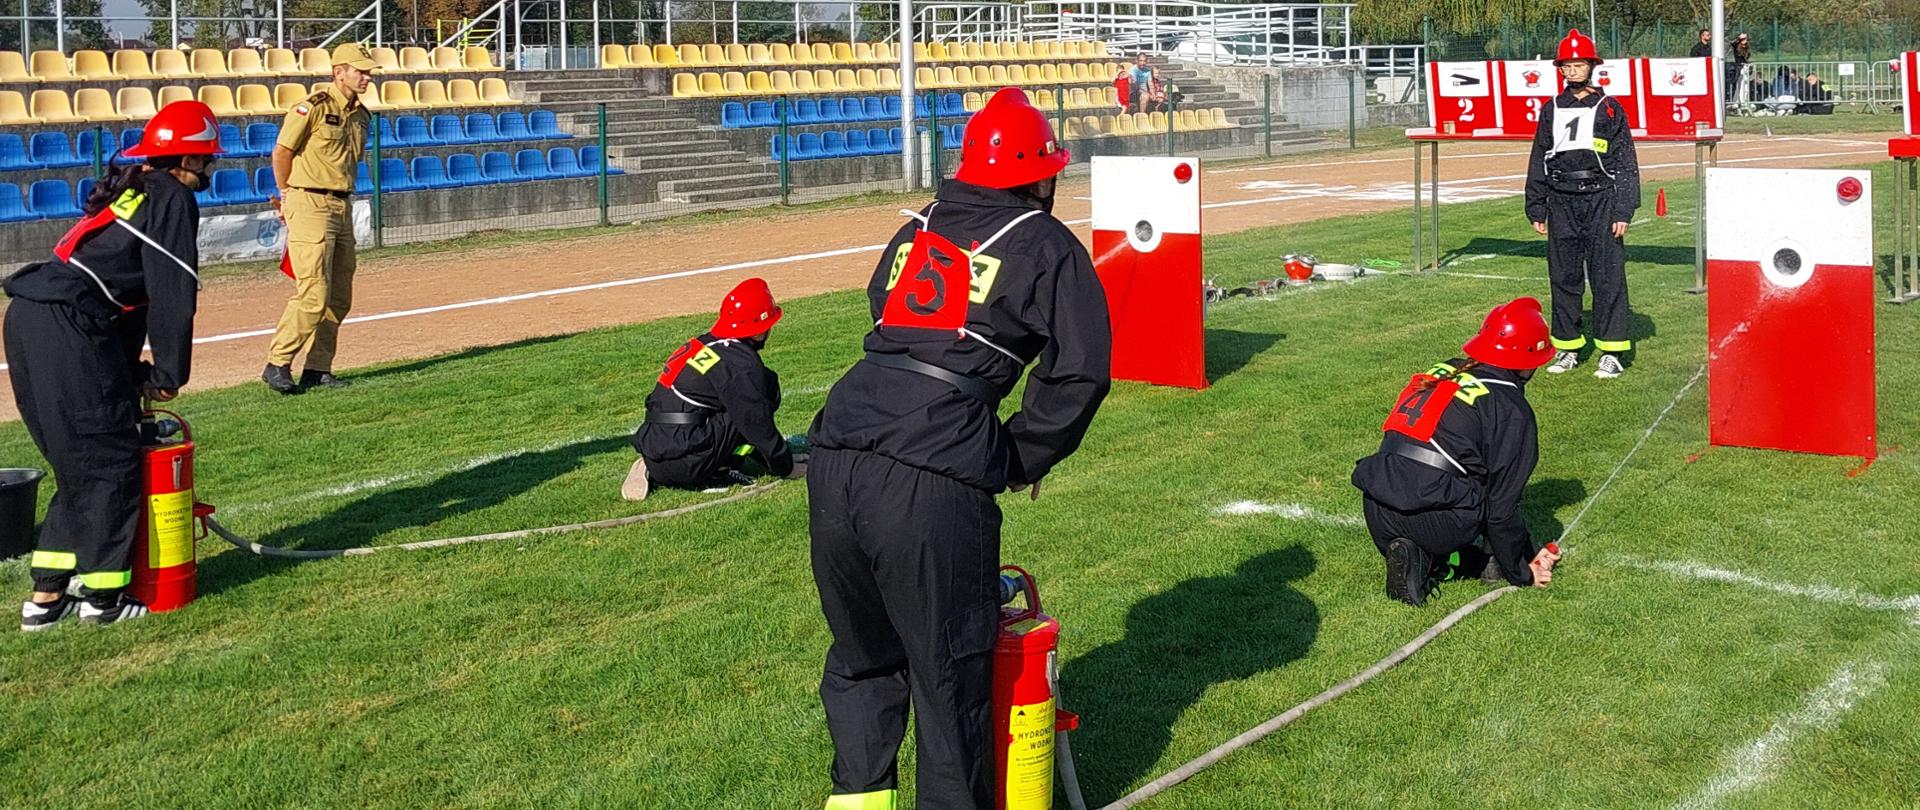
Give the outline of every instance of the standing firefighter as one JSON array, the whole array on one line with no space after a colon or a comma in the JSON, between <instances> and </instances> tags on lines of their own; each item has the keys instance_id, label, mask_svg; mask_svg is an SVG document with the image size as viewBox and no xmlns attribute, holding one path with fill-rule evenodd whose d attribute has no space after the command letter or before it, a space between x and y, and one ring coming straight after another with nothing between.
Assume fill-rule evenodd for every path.
<instances>
[{"instance_id":1,"label":"standing firefighter","mask_svg":"<svg viewBox=\"0 0 1920 810\"><path fill-rule=\"evenodd\" d=\"M1534 140L1526 187L1526 213L1536 232L1549 237L1548 265L1552 288L1552 343L1557 352L1547 371L1560 374L1577 367L1587 342L1581 308L1586 285L1593 290L1594 344L1602 353L1594 376L1609 380L1623 373L1621 355L1631 350L1624 242L1629 223L1640 202L1639 171L1625 108L1590 81L1595 67L1601 63L1592 40L1574 29L1560 42L1555 62L1568 85L1542 113Z\"/></svg>"},{"instance_id":2,"label":"standing firefighter","mask_svg":"<svg viewBox=\"0 0 1920 810\"><path fill-rule=\"evenodd\" d=\"M1386 595L1419 607L1444 574L1449 556L1460 551L1469 571L1479 562L1482 580L1546 587L1559 554L1535 544L1519 512L1520 498L1538 460L1537 423L1523 391L1537 368L1553 357L1538 300L1522 297L1492 310L1478 333L1462 347L1468 359L1455 359L1414 377L1400 395L1383 428L1380 451L1358 461L1351 480L1363 493L1364 517L1377 548L1386 559ZM1484 538L1485 552L1475 547Z\"/></svg>"},{"instance_id":3,"label":"standing firefighter","mask_svg":"<svg viewBox=\"0 0 1920 810\"><path fill-rule=\"evenodd\" d=\"M917 718L917 793L921 808L991 808L994 804L990 653L996 634L1001 514L993 495L1033 487L1079 445L1110 385L1108 307L1088 254L1066 226L1050 215L1057 175L1069 162L1045 118L1017 88L998 91L967 125L956 179L894 236L867 288L876 325L864 339L866 355L834 386L810 433L814 451L808 472L813 570L832 641L820 689L835 750L829 810L893 808L897 791L896 757L912 706ZM996 410L1030 363L1033 367L1019 411L1002 424Z\"/></svg>"},{"instance_id":4,"label":"standing firefighter","mask_svg":"<svg viewBox=\"0 0 1920 810\"><path fill-rule=\"evenodd\" d=\"M123 153L147 162L115 168L83 201L83 219L54 246L54 260L28 266L5 280L5 292L14 299L5 318L4 339L15 401L31 437L52 468L57 484L30 561L35 593L22 608L22 630L43 630L76 610L82 623L108 624L144 615L148 608L126 593L141 496L140 398L170 401L189 379L193 320L197 307L199 209L193 193L208 188L220 127L209 107L195 100L169 103L145 126L141 142ZM78 577L82 602L67 597L68 585ZM152 363L140 360L143 342L152 345Z\"/></svg>"},{"instance_id":5,"label":"standing firefighter","mask_svg":"<svg viewBox=\"0 0 1920 810\"><path fill-rule=\"evenodd\" d=\"M652 483L683 488L699 488L741 481L749 464L774 475L791 476L796 473L796 460L773 418L782 398L778 375L765 366L759 354L782 313L764 280L750 277L727 294L713 328L681 345L669 358L646 402L646 418L633 435L632 444L641 456L632 467L621 491L626 500L644 500ZM797 471L804 474L803 457Z\"/></svg>"},{"instance_id":6,"label":"standing firefighter","mask_svg":"<svg viewBox=\"0 0 1920 810\"><path fill-rule=\"evenodd\" d=\"M348 384L332 374L339 327L351 308L356 259L351 197L371 115L359 97L367 89L374 62L358 44L343 44L332 50L332 82L288 111L270 159L278 192L274 202L287 227L289 257L296 287L277 324L262 377L267 386L285 395L312 386L338 388ZM291 374L291 362L304 349L307 355L297 384Z\"/></svg>"}]
</instances>

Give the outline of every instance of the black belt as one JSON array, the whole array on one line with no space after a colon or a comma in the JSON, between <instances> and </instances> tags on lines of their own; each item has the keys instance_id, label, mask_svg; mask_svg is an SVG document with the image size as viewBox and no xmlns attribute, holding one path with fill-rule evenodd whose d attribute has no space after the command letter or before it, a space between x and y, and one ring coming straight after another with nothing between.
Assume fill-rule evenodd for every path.
<instances>
[{"instance_id":1,"label":"black belt","mask_svg":"<svg viewBox=\"0 0 1920 810\"><path fill-rule=\"evenodd\" d=\"M342 191L301 187L293 187L297 190L310 193L329 196L344 200L350 200L353 193L346 191Z\"/></svg>"},{"instance_id":2,"label":"black belt","mask_svg":"<svg viewBox=\"0 0 1920 810\"><path fill-rule=\"evenodd\" d=\"M1611 179L1602 172L1590 170L1579 170L1577 171L1554 171L1549 173L1550 180L1554 182L1571 181L1588 181L1604 179Z\"/></svg>"},{"instance_id":3,"label":"black belt","mask_svg":"<svg viewBox=\"0 0 1920 810\"><path fill-rule=\"evenodd\" d=\"M926 363L903 354L885 354L868 352L863 360L878 366L912 372L947 383L961 392L985 404L990 408L997 408L1002 395L996 386L984 379L960 374L941 367Z\"/></svg>"},{"instance_id":4,"label":"black belt","mask_svg":"<svg viewBox=\"0 0 1920 810\"><path fill-rule=\"evenodd\" d=\"M705 423L709 417L708 411L694 411L692 412L648 412L644 420L646 424L671 425L697 425Z\"/></svg>"},{"instance_id":5,"label":"black belt","mask_svg":"<svg viewBox=\"0 0 1920 810\"><path fill-rule=\"evenodd\" d=\"M1382 444L1381 452L1392 454L1450 473L1458 474L1462 471L1443 454L1431 448L1417 444L1397 433L1389 432L1386 441Z\"/></svg>"}]
</instances>

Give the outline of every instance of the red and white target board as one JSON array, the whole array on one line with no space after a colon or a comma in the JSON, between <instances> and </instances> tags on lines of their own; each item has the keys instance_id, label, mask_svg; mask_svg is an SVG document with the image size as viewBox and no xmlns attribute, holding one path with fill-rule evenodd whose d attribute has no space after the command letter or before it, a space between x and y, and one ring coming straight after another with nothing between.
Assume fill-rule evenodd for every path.
<instances>
[{"instance_id":1,"label":"red and white target board","mask_svg":"<svg viewBox=\"0 0 1920 810\"><path fill-rule=\"evenodd\" d=\"M1552 106L1553 100L1564 87L1558 71L1550 60L1509 60L1496 63L1499 81L1496 90L1500 112L1501 131L1504 135L1528 139L1533 137L1541 119L1543 108Z\"/></svg>"},{"instance_id":2,"label":"red and white target board","mask_svg":"<svg viewBox=\"0 0 1920 810\"><path fill-rule=\"evenodd\" d=\"M1906 52L1893 64L1899 70L1897 78L1903 88L1905 131L1907 135L1920 135L1920 52Z\"/></svg>"},{"instance_id":3,"label":"red and white target board","mask_svg":"<svg viewBox=\"0 0 1920 810\"><path fill-rule=\"evenodd\" d=\"M1641 104L1641 94L1638 87L1643 59L1614 59L1594 67L1591 77L1591 83L1616 100L1624 109L1627 115L1629 129L1637 136L1642 135L1643 123L1646 116Z\"/></svg>"},{"instance_id":4,"label":"red and white target board","mask_svg":"<svg viewBox=\"0 0 1920 810\"><path fill-rule=\"evenodd\" d=\"M1710 433L1711 444L1874 458L1876 454L1874 337L1876 281L1874 271L1871 179L1869 173L1852 171L1711 168L1706 175L1709 224L1707 246Z\"/></svg>"},{"instance_id":5,"label":"red and white target board","mask_svg":"<svg viewBox=\"0 0 1920 810\"><path fill-rule=\"evenodd\" d=\"M1428 64L1429 122L1436 132L1450 136L1473 136L1482 135L1496 137L1501 135L1501 108L1494 95L1495 63L1484 61L1471 62L1432 62Z\"/></svg>"},{"instance_id":6,"label":"red and white target board","mask_svg":"<svg viewBox=\"0 0 1920 810\"><path fill-rule=\"evenodd\" d=\"M1112 374L1113 378L1200 389L1206 387L1203 310L1200 160L1193 158L1096 156L1092 160L1092 253L1096 270L1105 290L1112 328Z\"/></svg>"},{"instance_id":7,"label":"red and white target board","mask_svg":"<svg viewBox=\"0 0 1920 810\"><path fill-rule=\"evenodd\" d=\"M1719 81L1710 58L1702 58L1646 59L1641 70L1640 122L1638 127L1650 136L1694 137L1704 130L1722 129L1721 107L1716 103L1715 88Z\"/></svg>"}]
</instances>

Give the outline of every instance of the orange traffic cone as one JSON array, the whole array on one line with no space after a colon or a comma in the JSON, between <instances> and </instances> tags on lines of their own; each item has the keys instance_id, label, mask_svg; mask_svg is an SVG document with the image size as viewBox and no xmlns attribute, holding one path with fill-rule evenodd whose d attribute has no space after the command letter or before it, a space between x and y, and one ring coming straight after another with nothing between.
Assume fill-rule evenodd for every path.
<instances>
[{"instance_id":1,"label":"orange traffic cone","mask_svg":"<svg viewBox=\"0 0 1920 810\"><path fill-rule=\"evenodd\" d=\"M1667 216L1668 211L1666 193L1663 187L1658 192L1656 200L1656 216L1661 217Z\"/></svg>"}]
</instances>

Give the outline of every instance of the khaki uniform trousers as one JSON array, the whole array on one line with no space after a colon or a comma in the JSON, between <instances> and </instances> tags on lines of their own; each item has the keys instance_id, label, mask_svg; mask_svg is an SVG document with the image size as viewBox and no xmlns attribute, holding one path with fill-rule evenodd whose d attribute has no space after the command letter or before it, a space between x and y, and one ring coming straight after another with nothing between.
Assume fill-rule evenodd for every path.
<instances>
[{"instance_id":1,"label":"khaki uniform trousers","mask_svg":"<svg viewBox=\"0 0 1920 810\"><path fill-rule=\"evenodd\" d=\"M356 268L356 245L352 225L351 200L292 188L283 202L291 264L296 287L279 320L267 359L271 365L288 366L299 351L307 351L303 371L331 372L336 349L338 329L351 308L353 279Z\"/></svg>"}]
</instances>

